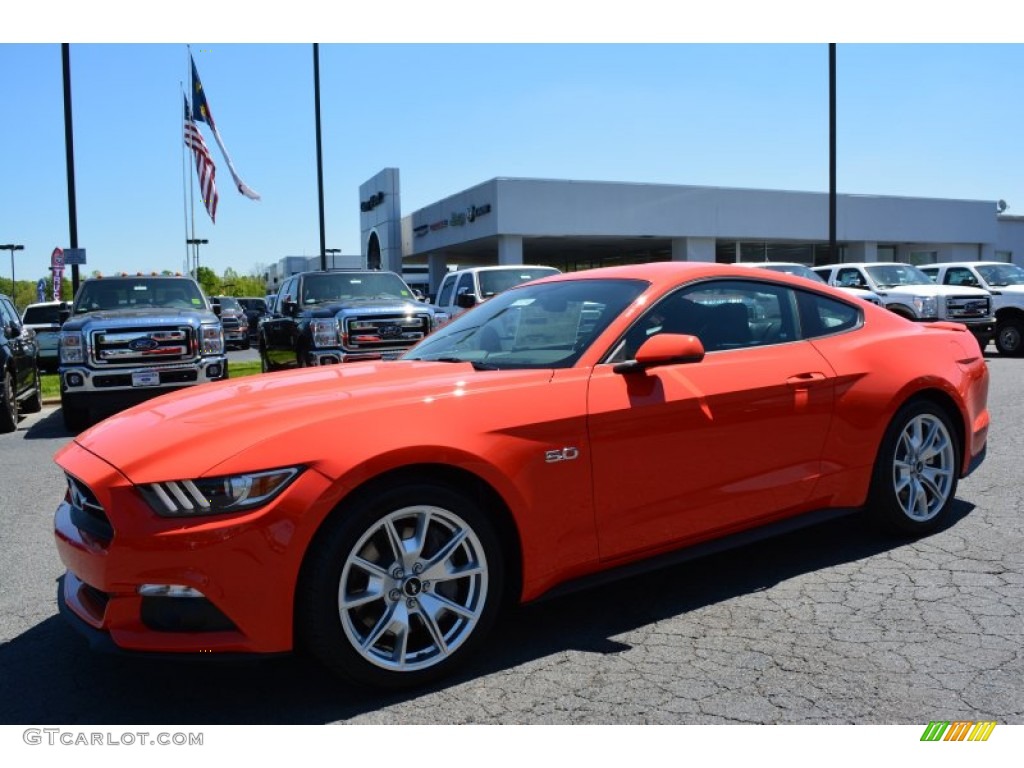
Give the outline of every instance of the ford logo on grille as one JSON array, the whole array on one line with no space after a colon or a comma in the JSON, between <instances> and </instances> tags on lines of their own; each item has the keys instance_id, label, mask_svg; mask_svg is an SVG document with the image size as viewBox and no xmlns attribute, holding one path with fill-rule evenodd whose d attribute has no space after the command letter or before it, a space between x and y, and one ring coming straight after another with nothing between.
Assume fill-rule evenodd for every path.
<instances>
[{"instance_id":1,"label":"ford logo on grille","mask_svg":"<svg viewBox=\"0 0 1024 768\"><path fill-rule=\"evenodd\" d=\"M142 352L156 350L159 346L159 342L148 336L144 337L138 337L129 342L128 347L133 351Z\"/></svg>"},{"instance_id":2,"label":"ford logo on grille","mask_svg":"<svg viewBox=\"0 0 1024 768\"><path fill-rule=\"evenodd\" d=\"M383 325L379 327L379 334L382 339L391 339L400 338L402 334L402 327L396 324L389 324L387 325Z\"/></svg>"}]
</instances>

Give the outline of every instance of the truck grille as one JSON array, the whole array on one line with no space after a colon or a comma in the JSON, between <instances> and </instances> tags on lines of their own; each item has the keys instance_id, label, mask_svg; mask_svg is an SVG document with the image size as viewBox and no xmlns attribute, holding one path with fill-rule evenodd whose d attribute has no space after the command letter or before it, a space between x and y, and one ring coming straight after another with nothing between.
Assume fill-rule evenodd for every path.
<instances>
[{"instance_id":1,"label":"truck grille","mask_svg":"<svg viewBox=\"0 0 1024 768\"><path fill-rule=\"evenodd\" d=\"M947 297L946 304L947 319L953 320L962 319L984 318L990 316L990 297L969 296L971 297Z\"/></svg>"},{"instance_id":2,"label":"truck grille","mask_svg":"<svg viewBox=\"0 0 1024 768\"><path fill-rule=\"evenodd\" d=\"M110 330L98 330L91 333L91 358L97 366L136 366L140 364L175 363L190 361L197 356L197 344L192 328L188 326L178 326L152 327L145 327Z\"/></svg>"},{"instance_id":3,"label":"truck grille","mask_svg":"<svg viewBox=\"0 0 1024 768\"><path fill-rule=\"evenodd\" d=\"M368 352L411 347L430 332L430 315L395 315L376 316L368 318L345 318L344 323L344 335L343 346L346 351L359 351Z\"/></svg>"}]
</instances>

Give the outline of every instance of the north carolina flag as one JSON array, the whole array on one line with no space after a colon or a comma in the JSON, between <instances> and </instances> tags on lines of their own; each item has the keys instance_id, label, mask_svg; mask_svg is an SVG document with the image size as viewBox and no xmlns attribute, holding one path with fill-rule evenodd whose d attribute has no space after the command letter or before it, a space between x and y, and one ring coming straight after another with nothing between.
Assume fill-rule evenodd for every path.
<instances>
[{"instance_id":1,"label":"north carolina flag","mask_svg":"<svg viewBox=\"0 0 1024 768\"><path fill-rule=\"evenodd\" d=\"M197 71L194 61L190 52L190 57L192 77L192 102L194 109L193 115L195 120L208 124L220 149L238 190L242 194L251 199L260 200L260 195L244 184L237 173L230 158L213 118L205 92Z\"/></svg>"}]
</instances>

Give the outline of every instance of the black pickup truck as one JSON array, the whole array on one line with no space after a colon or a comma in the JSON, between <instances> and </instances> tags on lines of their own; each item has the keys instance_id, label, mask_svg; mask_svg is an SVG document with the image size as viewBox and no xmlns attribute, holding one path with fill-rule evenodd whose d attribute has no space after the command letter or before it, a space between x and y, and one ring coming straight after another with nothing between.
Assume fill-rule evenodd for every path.
<instances>
[{"instance_id":1,"label":"black pickup truck","mask_svg":"<svg viewBox=\"0 0 1024 768\"><path fill-rule=\"evenodd\" d=\"M416 299L412 290L396 273L376 270L329 270L299 273L290 277L282 284L275 301L272 315L261 322L259 328L259 349L263 372L298 367L337 364L361 360L396 358L448 319L447 315Z\"/></svg>"}]
</instances>

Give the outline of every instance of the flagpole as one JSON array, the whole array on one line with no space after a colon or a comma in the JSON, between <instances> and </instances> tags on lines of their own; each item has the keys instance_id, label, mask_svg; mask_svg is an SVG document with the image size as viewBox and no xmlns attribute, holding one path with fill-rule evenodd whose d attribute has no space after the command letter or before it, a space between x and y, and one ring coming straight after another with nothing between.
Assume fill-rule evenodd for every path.
<instances>
[{"instance_id":1,"label":"flagpole","mask_svg":"<svg viewBox=\"0 0 1024 768\"><path fill-rule=\"evenodd\" d=\"M192 244L194 254L189 254L189 268L185 271L192 274L194 278L198 280L198 245L196 244L195 227L194 196L194 179L195 181L193 166L190 165L190 175L189 195L191 218L191 237L188 238L187 245ZM187 64L187 70L190 83L191 81L192 58L190 46L186 44ZM190 103L190 112L191 110L191 100ZM194 263L195 267L191 267Z\"/></svg>"},{"instance_id":2,"label":"flagpole","mask_svg":"<svg viewBox=\"0 0 1024 768\"><path fill-rule=\"evenodd\" d=\"M184 272L188 273L189 250L188 246L189 232L188 209L188 193L189 185L187 180L188 176L188 149L184 140L182 142L183 166L182 185L183 193L183 216L185 233L186 250L185 267ZM183 81L179 83L183 97L185 96Z\"/></svg>"}]
</instances>

